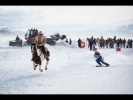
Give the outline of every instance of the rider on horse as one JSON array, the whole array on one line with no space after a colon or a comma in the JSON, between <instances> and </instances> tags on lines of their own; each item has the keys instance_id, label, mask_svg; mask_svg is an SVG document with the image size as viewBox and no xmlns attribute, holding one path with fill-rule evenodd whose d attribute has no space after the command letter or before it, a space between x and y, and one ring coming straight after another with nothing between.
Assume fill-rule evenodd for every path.
<instances>
[{"instance_id":1,"label":"rider on horse","mask_svg":"<svg viewBox=\"0 0 133 100\"><path fill-rule=\"evenodd\" d=\"M43 36L43 34L41 30L38 34L38 37L37 35L34 42L37 44L38 49L39 48L41 48L44 55L45 58L46 56L46 60L49 61L49 58L47 58L51 55L50 54L46 47L45 46L46 42L46 38L47 37Z\"/></svg>"}]
</instances>

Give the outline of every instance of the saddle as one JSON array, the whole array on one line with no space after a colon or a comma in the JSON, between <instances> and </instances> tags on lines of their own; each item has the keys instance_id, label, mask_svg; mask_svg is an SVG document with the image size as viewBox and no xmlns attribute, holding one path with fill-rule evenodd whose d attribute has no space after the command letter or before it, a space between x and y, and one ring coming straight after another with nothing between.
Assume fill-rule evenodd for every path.
<instances>
[{"instance_id":1,"label":"saddle","mask_svg":"<svg viewBox=\"0 0 133 100\"><path fill-rule=\"evenodd\" d=\"M45 53L43 53L44 55L45 58L46 56L46 60L48 61L51 60L47 57L50 57L50 53L47 48L47 51L45 47ZM37 46L37 48L41 50L43 52L41 47Z\"/></svg>"},{"instance_id":2,"label":"saddle","mask_svg":"<svg viewBox=\"0 0 133 100\"><path fill-rule=\"evenodd\" d=\"M50 59L49 60L50 54L50 52L48 50L44 55L45 58L46 56L46 60L49 61ZM39 56L35 59L32 57L31 61L33 61L39 59L40 59Z\"/></svg>"}]
</instances>

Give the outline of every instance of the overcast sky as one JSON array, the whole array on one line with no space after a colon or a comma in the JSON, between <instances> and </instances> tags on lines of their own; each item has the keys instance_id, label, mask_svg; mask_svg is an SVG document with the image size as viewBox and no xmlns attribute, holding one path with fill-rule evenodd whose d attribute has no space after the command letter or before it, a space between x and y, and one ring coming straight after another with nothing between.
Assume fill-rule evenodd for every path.
<instances>
[{"instance_id":1,"label":"overcast sky","mask_svg":"<svg viewBox=\"0 0 133 100\"><path fill-rule=\"evenodd\" d=\"M25 25L25 21L26 22L30 25L35 25L37 26L45 24L47 27L51 28L51 26L53 26L57 29L55 26L61 25L59 26L67 27L62 25L66 25L70 26L72 24L76 24L76 25L80 24L82 26L90 23L101 24L110 24L119 22L133 19L133 6L48 6L44 5L46 6L0 6L0 20L5 22L9 22L13 24L20 24L21 21L21 25ZM17 20L17 23L16 22Z\"/></svg>"},{"instance_id":2,"label":"overcast sky","mask_svg":"<svg viewBox=\"0 0 133 100\"><path fill-rule=\"evenodd\" d=\"M53 20L56 16L58 19L69 20L80 20L80 21L84 20L88 20L101 21L99 20L106 21L119 21L123 20L132 19L133 17L133 6L0 6L0 12L14 12L19 13L17 12L24 13L22 12L33 13L41 13L45 15L45 17L53 17Z\"/></svg>"}]
</instances>

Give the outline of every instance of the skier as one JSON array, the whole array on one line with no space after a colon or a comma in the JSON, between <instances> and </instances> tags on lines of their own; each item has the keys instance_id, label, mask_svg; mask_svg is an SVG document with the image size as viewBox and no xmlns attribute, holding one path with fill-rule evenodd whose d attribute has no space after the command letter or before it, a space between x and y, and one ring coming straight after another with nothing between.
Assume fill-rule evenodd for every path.
<instances>
[{"instance_id":1,"label":"skier","mask_svg":"<svg viewBox=\"0 0 133 100\"><path fill-rule=\"evenodd\" d=\"M101 64L102 63L106 65L105 67L108 67L109 65L109 64L103 61L102 57L100 54L97 50L94 51L94 58L97 58L96 61L99 64L99 66L98 65L96 67L101 67L104 66ZM102 62L100 63L100 62Z\"/></svg>"}]
</instances>

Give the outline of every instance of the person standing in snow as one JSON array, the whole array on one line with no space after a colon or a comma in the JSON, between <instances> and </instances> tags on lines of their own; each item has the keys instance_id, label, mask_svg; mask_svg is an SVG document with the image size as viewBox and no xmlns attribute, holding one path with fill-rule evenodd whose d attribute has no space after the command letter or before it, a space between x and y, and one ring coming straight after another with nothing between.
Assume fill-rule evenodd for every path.
<instances>
[{"instance_id":1,"label":"person standing in snow","mask_svg":"<svg viewBox=\"0 0 133 100\"><path fill-rule=\"evenodd\" d=\"M102 57L98 51L96 49L94 52L94 58L96 58L96 62L100 65L95 67L101 67L104 66L100 63L102 63L107 66L104 67L108 67L110 65L108 63L104 62Z\"/></svg>"},{"instance_id":2,"label":"person standing in snow","mask_svg":"<svg viewBox=\"0 0 133 100\"><path fill-rule=\"evenodd\" d=\"M90 50L92 50L93 44L93 39L91 37L89 41Z\"/></svg>"},{"instance_id":3,"label":"person standing in snow","mask_svg":"<svg viewBox=\"0 0 133 100\"><path fill-rule=\"evenodd\" d=\"M72 43L72 41L70 37L69 44L70 46Z\"/></svg>"},{"instance_id":4,"label":"person standing in snow","mask_svg":"<svg viewBox=\"0 0 133 100\"><path fill-rule=\"evenodd\" d=\"M66 37L66 43L68 43L68 39Z\"/></svg>"},{"instance_id":5,"label":"person standing in snow","mask_svg":"<svg viewBox=\"0 0 133 100\"><path fill-rule=\"evenodd\" d=\"M82 41L79 37L78 41L78 45L80 49L81 47L81 43Z\"/></svg>"}]
</instances>

